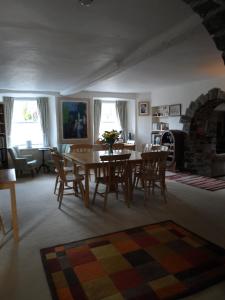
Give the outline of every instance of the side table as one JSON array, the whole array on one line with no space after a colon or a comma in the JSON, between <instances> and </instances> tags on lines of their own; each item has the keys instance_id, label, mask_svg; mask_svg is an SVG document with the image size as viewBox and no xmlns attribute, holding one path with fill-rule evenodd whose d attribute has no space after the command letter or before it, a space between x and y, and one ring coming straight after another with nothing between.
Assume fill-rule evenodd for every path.
<instances>
[{"instance_id":1,"label":"side table","mask_svg":"<svg viewBox=\"0 0 225 300\"><path fill-rule=\"evenodd\" d=\"M42 167L43 169L44 173L46 169L49 173L50 169L49 167L45 162L45 152L50 150L50 148L48 147L44 147L42 148L37 149L42 152L42 162L40 166L39 165L38 173L41 169Z\"/></svg>"}]
</instances>

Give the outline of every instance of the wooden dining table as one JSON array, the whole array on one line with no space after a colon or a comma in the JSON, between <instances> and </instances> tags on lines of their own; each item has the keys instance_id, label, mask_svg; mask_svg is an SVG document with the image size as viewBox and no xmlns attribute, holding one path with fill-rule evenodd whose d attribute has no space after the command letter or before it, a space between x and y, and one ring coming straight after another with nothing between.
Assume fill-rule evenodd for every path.
<instances>
[{"instance_id":1,"label":"wooden dining table","mask_svg":"<svg viewBox=\"0 0 225 300\"><path fill-rule=\"evenodd\" d=\"M98 167L104 162L102 162L100 157L104 155L111 155L115 156L117 155L130 153L131 155L128 162L128 168L130 169L128 173L128 198L131 202L132 198L132 167L138 163L140 163L142 158L141 157L141 152L124 149L122 150L115 150L114 149L113 154L109 154L108 150L100 151L94 150L89 152L83 153L66 153L63 155L65 160L71 161L72 162L76 165L82 166L85 172L85 198L84 203L86 207L89 207L90 199L90 193L89 178L90 170L96 170L94 169Z\"/></svg>"},{"instance_id":2,"label":"wooden dining table","mask_svg":"<svg viewBox=\"0 0 225 300\"><path fill-rule=\"evenodd\" d=\"M17 217L16 197L16 193L15 189L16 179L15 169L1 169L0 172L0 190L3 189L8 189L10 190L11 202L11 209L12 219L13 233L14 239L15 241L19 241L19 231Z\"/></svg>"}]
</instances>

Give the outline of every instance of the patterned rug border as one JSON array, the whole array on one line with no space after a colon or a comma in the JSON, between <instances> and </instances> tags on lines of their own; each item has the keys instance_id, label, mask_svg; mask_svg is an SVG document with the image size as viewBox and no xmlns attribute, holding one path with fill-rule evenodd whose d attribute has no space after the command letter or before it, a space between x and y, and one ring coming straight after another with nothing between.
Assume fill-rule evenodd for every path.
<instances>
[{"instance_id":1,"label":"patterned rug border","mask_svg":"<svg viewBox=\"0 0 225 300\"><path fill-rule=\"evenodd\" d=\"M194 188L201 189L207 191L213 192L223 190L221 189L225 189L225 180L217 179L219 178L209 177L191 173L178 172L174 172L173 174L166 175L166 179L190 186ZM208 187L208 188L204 185L206 185L205 180L207 180L211 181L211 184L214 180L214 185L217 183L216 187L212 188ZM194 183L197 180L199 180L202 179L203 185L199 184L198 182ZM194 177L192 178L187 178L189 177Z\"/></svg>"},{"instance_id":2,"label":"patterned rug border","mask_svg":"<svg viewBox=\"0 0 225 300\"><path fill-rule=\"evenodd\" d=\"M53 300L60 300L57 295L56 293L55 286L51 278L50 273L47 272L45 255L45 251L50 249L53 248L67 245L71 244L75 244L72 247L77 243L81 243L86 241L90 239L100 238L111 234L114 234L122 232L129 230L136 229L147 226L152 225L157 225L169 223L172 223L189 232L198 238L199 238L213 246L218 247L224 250L225 250L223 247L195 233L194 232L170 219L166 220L153 223L146 223L146 224L127 228L122 230L114 231L106 233L99 235L93 236L79 240L72 241L70 242L62 243L40 249L40 251L41 259L47 280L48 284L51 294ZM208 288L220 282L225 280L225 275L221 275L211 280L208 282L206 282L200 286L193 289L191 289L181 294L176 296L173 296L169 299L173 300L177 300L181 298L189 296Z\"/></svg>"}]
</instances>

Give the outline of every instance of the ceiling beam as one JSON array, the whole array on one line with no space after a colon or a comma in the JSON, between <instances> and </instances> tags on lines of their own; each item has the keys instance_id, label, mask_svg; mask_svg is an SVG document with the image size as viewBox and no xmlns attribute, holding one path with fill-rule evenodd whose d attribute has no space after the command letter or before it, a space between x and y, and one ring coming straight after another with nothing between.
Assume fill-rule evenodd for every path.
<instances>
[{"instance_id":1,"label":"ceiling beam","mask_svg":"<svg viewBox=\"0 0 225 300\"><path fill-rule=\"evenodd\" d=\"M149 39L139 46L133 51L124 55L123 59L119 61L112 61L92 74L81 81L77 82L74 81L74 84L61 92L61 95L71 95L79 92L103 80L108 79L145 60L165 51L169 48L184 41L195 29L195 28L201 24L201 19L196 15L192 15L192 16L163 33L154 38Z\"/></svg>"},{"instance_id":2,"label":"ceiling beam","mask_svg":"<svg viewBox=\"0 0 225 300\"><path fill-rule=\"evenodd\" d=\"M39 95L40 94L52 96L60 96L60 93L55 91L34 91L30 90L32 91L24 90L16 90L4 89L0 89L0 94L9 95L7 94L11 95L24 94L35 94Z\"/></svg>"}]
</instances>

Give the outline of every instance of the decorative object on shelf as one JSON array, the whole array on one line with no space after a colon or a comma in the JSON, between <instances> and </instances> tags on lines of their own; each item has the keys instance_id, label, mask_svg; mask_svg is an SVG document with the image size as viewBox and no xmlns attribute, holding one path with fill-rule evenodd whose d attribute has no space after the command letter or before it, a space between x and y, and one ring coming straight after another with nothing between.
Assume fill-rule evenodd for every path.
<instances>
[{"instance_id":1,"label":"decorative object on shelf","mask_svg":"<svg viewBox=\"0 0 225 300\"><path fill-rule=\"evenodd\" d=\"M177 104L173 105L170 105L169 108L169 115L172 116L180 116L181 114L181 104Z\"/></svg>"},{"instance_id":2,"label":"decorative object on shelf","mask_svg":"<svg viewBox=\"0 0 225 300\"><path fill-rule=\"evenodd\" d=\"M113 131L106 131L102 134L103 140L107 145L108 143L109 149L109 153L113 153L113 147L112 147L115 142L115 141L119 138L120 134L121 133L116 130L111 130Z\"/></svg>"},{"instance_id":3,"label":"decorative object on shelf","mask_svg":"<svg viewBox=\"0 0 225 300\"><path fill-rule=\"evenodd\" d=\"M139 102L138 106L139 114L140 116L144 116L149 115L149 102Z\"/></svg>"},{"instance_id":4,"label":"decorative object on shelf","mask_svg":"<svg viewBox=\"0 0 225 300\"><path fill-rule=\"evenodd\" d=\"M169 115L169 105L165 105L161 106L158 106L152 107L152 116L155 117L168 117Z\"/></svg>"}]
</instances>

